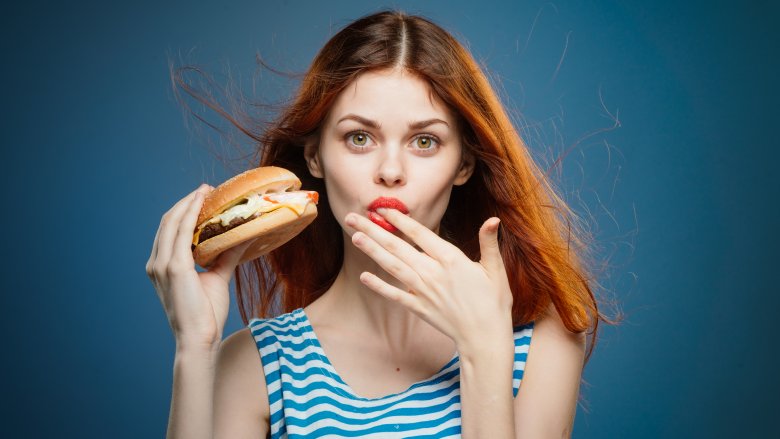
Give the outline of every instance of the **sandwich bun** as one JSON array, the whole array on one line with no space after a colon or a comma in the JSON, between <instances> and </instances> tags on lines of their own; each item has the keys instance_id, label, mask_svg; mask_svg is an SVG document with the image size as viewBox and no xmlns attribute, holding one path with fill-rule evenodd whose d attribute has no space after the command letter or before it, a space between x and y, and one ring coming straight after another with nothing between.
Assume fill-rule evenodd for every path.
<instances>
[{"instance_id":1,"label":"sandwich bun","mask_svg":"<svg viewBox=\"0 0 780 439\"><path fill-rule=\"evenodd\" d=\"M268 166L248 170L229 179L206 195L199 214L193 236L192 248L194 261L202 267L208 268L222 252L253 239L240 258L239 264L255 259L281 246L297 235L316 218L318 195L315 191L300 191L301 183L295 174L284 168Z\"/></svg>"}]
</instances>

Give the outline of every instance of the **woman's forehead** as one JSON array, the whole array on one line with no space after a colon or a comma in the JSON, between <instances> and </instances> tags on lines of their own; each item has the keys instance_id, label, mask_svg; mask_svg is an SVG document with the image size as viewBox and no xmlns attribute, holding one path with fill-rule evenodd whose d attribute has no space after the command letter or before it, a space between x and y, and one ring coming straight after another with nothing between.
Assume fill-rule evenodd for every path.
<instances>
[{"instance_id":1,"label":"woman's forehead","mask_svg":"<svg viewBox=\"0 0 780 439\"><path fill-rule=\"evenodd\" d=\"M357 114L367 119L375 120L381 124L383 118L403 116L411 122L436 118L444 120L450 127L454 126L454 119L452 113L442 101L434 92L426 80L415 74L404 70L381 70L362 73L343 90L336 99L329 115L328 124L335 124L345 116L349 114Z\"/></svg>"}]
</instances>

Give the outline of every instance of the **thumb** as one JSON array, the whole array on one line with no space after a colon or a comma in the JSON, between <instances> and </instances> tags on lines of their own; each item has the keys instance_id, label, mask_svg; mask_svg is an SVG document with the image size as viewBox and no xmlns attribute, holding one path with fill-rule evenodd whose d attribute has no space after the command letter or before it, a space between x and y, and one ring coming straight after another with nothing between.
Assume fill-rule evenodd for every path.
<instances>
[{"instance_id":1,"label":"thumb","mask_svg":"<svg viewBox=\"0 0 780 439\"><path fill-rule=\"evenodd\" d=\"M239 263L247 248L256 240L251 239L227 250L220 254L214 262L209 271L213 272L229 282L236 267Z\"/></svg>"},{"instance_id":2,"label":"thumb","mask_svg":"<svg viewBox=\"0 0 780 439\"><path fill-rule=\"evenodd\" d=\"M496 217L492 217L484 222L479 232L480 254L480 262L489 272L497 272L504 268L503 262L498 241L498 230L500 219Z\"/></svg>"}]
</instances>

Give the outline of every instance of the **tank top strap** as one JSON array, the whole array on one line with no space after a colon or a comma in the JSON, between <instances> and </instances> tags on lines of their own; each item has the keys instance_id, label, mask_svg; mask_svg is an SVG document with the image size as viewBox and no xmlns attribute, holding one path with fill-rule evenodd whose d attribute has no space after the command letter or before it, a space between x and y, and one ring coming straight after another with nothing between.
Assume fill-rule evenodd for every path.
<instances>
[{"instance_id":1,"label":"tank top strap","mask_svg":"<svg viewBox=\"0 0 780 439\"><path fill-rule=\"evenodd\" d=\"M522 325L514 327L514 341L515 347L513 371L513 397L517 396L523 376L529 350L535 322L532 322Z\"/></svg>"}]
</instances>

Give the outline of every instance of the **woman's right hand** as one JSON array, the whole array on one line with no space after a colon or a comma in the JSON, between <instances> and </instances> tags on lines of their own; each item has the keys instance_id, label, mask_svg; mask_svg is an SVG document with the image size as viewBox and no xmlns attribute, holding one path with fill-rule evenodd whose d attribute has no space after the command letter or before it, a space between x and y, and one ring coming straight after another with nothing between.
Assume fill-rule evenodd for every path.
<instances>
[{"instance_id":1,"label":"woman's right hand","mask_svg":"<svg viewBox=\"0 0 780 439\"><path fill-rule=\"evenodd\" d=\"M222 253L208 270L200 273L196 271L191 246L196 223L205 195L214 188L204 184L178 202L163 216L155 238L151 254L146 266L146 271L154 286L165 310L177 344L177 349L195 349L215 351L219 347L230 304L229 285L233 273L245 249L251 244L251 240Z\"/></svg>"}]
</instances>

